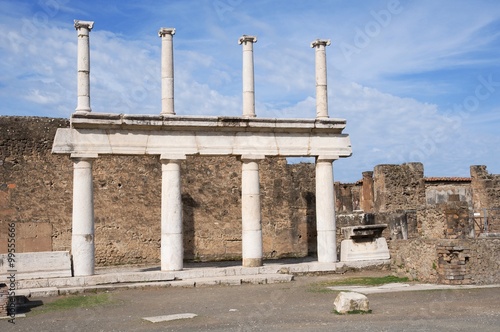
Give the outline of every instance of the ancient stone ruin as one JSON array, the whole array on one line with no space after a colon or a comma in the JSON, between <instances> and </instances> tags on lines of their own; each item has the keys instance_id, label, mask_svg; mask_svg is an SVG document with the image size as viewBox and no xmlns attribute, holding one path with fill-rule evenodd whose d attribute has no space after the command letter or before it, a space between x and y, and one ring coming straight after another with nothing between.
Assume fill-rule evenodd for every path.
<instances>
[{"instance_id":1,"label":"ancient stone ruin","mask_svg":"<svg viewBox=\"0 0 500 332\"><path fill-rule=\"evenodd\" d=\"M262 231L259 174L259 162L267 157L277 157L312 156L316 158L316 224L319 262L335 262L337 258L335 247L336 230L333 201L333 160L352 155L349 136L341 133L346 124L345 120L328 118L325 47L330 41L315 40L311 46L316 49L316 88L317 102L316 119L275 119L257 118L255 112L253 65L253 44L257 41L256 37L243 35L237 42L243 46L243 117L178 116L174 110L173 46L172 39L176 29L160 28L159 35L162 39L162 109L160 115L134 115L95 113L90 109L89 48L89 34L94 22L74 21L78 34L78 104L75 112L71 117L71 128L57 130L52 153L70 155L74 165L73 188L72 247L73 267L75 276L93 275L95 266L94 221L94 208L92 162L102 155L147 155L158 156L162 165L161 214L161 270L166 271L182 270L184 257L181 177L180 164L188 155L205 156L237 156L242 164L241 204L242 208L242 262L245 267L262 266Z\"/></svg>"},{"instance_id":2,"label":"ancient stone ruin","mask_svg":"<svg viewBox=\"0 0 500 332\"><path fill-rule=\"evenodd\" d=\"M351 240L367 247L378 241L385 242L381 255L374 257L375 250L364 251L394 273L423 281L446 283L500 283L500 263L495 255L500 249L500 175L490 174L484 166L470 166L470 177L425 177L423 164L380 165L363 173L357 183L333 183L333 160L351 155L349 138L343 131L347 121L329 118L326 95L325 48L330 42L321 40L312 43L316 53L317 113L314 119L266 119L255 116L253 82L253 46L257 37L243 35L238 41L243 47L243 109L241 117L202 117L175 114L173 88L173 29L161 29L162 53L162 111L157 115L124 115L90 111L88 39L93 23L78 21L79 56L78 69L79 84L77 109L70 119L22 117L0 117L0 255L7 253L7 224L16 222L16 251L20 253L60 252L72 254L73 275L91 275L95 266L131 264L159 264L162 270L181 270L185 261L241 260L243 266L261 265L263 260L308 256L340 268L346 259L341 249L343 241ZM287 164L285 156L315 156L316 163Z\"/></svg>"}]
</instances>

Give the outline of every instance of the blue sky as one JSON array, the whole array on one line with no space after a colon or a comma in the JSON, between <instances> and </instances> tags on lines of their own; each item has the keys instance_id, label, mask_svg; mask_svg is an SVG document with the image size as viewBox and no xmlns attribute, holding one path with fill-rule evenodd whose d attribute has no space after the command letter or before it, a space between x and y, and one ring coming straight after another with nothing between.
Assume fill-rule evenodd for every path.
<instances>
[{"instance_id":1,"label":"blue sky","mask_svg":"<svg viewBox=\"0 0 500 332\"><path fill-rule=\"evenodd\" d=\"M346 118L354 156L334 162L336 180L349 182L361 179L361 172L380 164L419 161L424 163L426 176L469 176L469 165L486 164L491 173L500 173L500 3L496 0L389 1L291 0L262 0L80 1L64 0L0 1L0 115L17 115L69 117L76 107L76 32L73 26L73 19L96 21L91 34L91 104L94 112L159 114L160 110L160 39L157 34L160 27L174 27L175 95L176 113L182 115L220 115L237 116L241 114L241 46L236 42L242 34L256 35L259 41L254 45L256 112L260 117L315 117L314 51L309 43L317 38L333 40L327 49L330 117Z\"/></svg>"}]
</instances>

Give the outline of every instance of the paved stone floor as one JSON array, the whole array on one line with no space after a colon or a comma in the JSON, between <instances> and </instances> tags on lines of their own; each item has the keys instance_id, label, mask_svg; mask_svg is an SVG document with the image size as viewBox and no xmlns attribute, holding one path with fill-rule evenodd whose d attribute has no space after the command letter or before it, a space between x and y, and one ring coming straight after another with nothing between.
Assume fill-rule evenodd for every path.
<instances>
[{"instance_id":1,"label":"paved stone floor","mask_svg":"<svg viewBox=\"0 0 500 332\"><path fill-rule=\"evenodd\" d=\"M196 288L151 288L128 290L119 290L108 292L111 302L97 307L61 310L41 313L44 304L54 301L57 297L30 299L33 303L43 304L26 313L26 318L18 318L14 326L5 320L0 320L0 331L329 331L333 330L342 331L497 331L500 324L500 288L453 290L435 290L380 293L368 295L373 314L340 316L331 313L337 291L311 292L311 283L359 275L353 273L342 276L337 275L297 277L293 282L280 284L229 286L211 286ZM143 317L170 315L194 312L195 318L156 323L145 321ZM371 271L363 274L374 275L388 273Z\"/></svg>"}]
</instances>

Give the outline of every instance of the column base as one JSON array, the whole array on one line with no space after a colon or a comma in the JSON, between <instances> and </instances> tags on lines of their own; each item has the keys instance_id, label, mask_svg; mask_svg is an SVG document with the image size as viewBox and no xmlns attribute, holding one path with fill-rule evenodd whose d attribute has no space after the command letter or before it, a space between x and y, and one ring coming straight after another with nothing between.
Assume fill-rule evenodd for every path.
<instances>
[{"instance_id":1,"label":"column base","mask_svg":"<svg viewBox=\"0 0 500 332\"><path fill-rule=\"evenodd\" d=\"M262 262L263 262L262 258L245 258L243 259L242 260L242 266L245 267L259 267L263 265Z\"/></svg>"}]
</instances>

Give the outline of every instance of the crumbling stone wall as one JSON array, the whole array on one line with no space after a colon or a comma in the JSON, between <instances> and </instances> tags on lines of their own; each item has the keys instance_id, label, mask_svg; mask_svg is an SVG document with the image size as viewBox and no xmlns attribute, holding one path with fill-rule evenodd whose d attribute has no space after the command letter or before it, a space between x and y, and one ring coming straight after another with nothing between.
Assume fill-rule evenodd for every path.
<instances>
[{"instance_id":1,"label":"crumbling stone wall","mask_svg":"<svg viewBox=\"0 0 500 332\"><path fill-rule=\"evenodd\" d=\"M52 142L57 128L70 126L66 119L14 117L0 117L0 252L7 252L6 225L13 220L17 226L18 252L71 249L71 230L73 166L69 156L51 155ZM100 156L93 164L95 222L96 264L103 265L159 262L160 248L161 164L156 156ZM181 165L185 258L195 260L214 260L237 259L241 257L241 162L234 157L190 157ZM264 257L269 258L305 256L316 251L314 164L287 165L284 159L274 158L262 161L260 165L261 196Z\"/></svg>"},{"instance_id":2,"label":"crumbling stone wall","mask_svg":"<svg viewBox=\"0 0 500 332\"><path fill-rule=\"evenodd\" d=\"M334 186L336 203L336 208L337 213L351 213L354 211L360 211L361 191L361 185L357 183L345 183L335 182Z\"/></svg>"},{"instance_id":3,"label":"crumbling stone wall","mask_svg":"<svg viewBox=\"0 0 500 332\"><path fill-rule=\"evenodd\" d=\"M400 165L379 165L375 166L373 174L374 185L374 212L383 212L401 210L417 209L425 205L425 183L423 178L424 172L422 163L407 163Z\"/></svg>"},{"instance_id":4,"label":"crumbling stone wall","mask_svg":"<svg viewBox=\"0 0 500 332\"><path fill-rule=\"evenodd\" d=\"M483 218L486 216L488 220L488 232L493 233L500 233L500 174L490 174L487 170L486 166L482 165L470 167L471 181L472 192L474 212L480 213Z\"/></svg>"},{"instance_id":5,"label":"crumbling stone wall","mask_svg":"<svg viewBox=\"0 0 500 332\"><path fill-rule=\"evenodd\" d=\"M494 284L500 282L500 262L496 253L500 252L500 238L476 239L456 239L452 240L430 239L397 240L390 243L391 261L391 267L394 274L411 278L422 282L456 284Z\"/></svg>"},{"instance_id":6,"label":"crumbling stone wall","mask_svg":"<svg viewBox=\"0 0 500 332\"><path fill-rule=\"evenodd\" d=\"M426 205L433 205L444 204L450 201L457 201L466 202L472 209L472 191L470 182L463 181L459 182L455 182L451 181L446 182L428 181L426 179L425 183Z\"/></svg>"}]
</instances>

